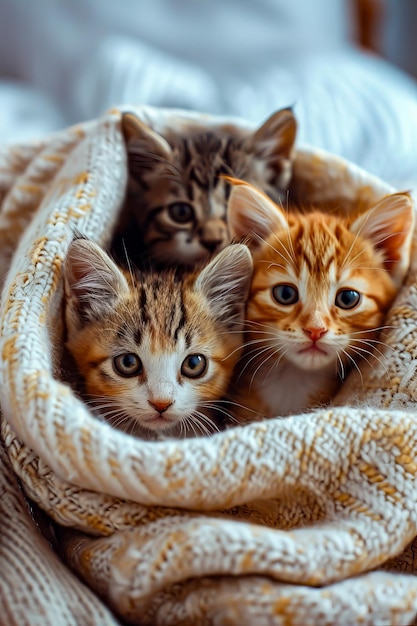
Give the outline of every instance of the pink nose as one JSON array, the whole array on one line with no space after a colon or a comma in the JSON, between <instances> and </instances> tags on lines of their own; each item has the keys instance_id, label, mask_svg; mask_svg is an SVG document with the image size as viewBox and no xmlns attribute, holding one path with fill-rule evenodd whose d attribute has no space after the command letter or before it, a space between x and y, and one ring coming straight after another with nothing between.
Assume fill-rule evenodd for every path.
<instances>
[{"instance_id":1,"label":"pink nose","mask_svg":"<svg viewBox=\"0 0 417 626\"><path fill-rule=\"evenodd\" d=\"M313 341L315 341L319 340L322 336L328 332L328 330L324 327L318 328L314 327L310 327L308 328L304 328L303 330L306 335Z\"/></svg>"},{"instance_id":2,"label":"pink nose","mask_svg":"<svg viewBox=\"0 0 417 626\"><path fill-rule=\"evenodd\" d=\"M172 404L172 400L163 399L161 400L156 400L152 401L148 400L149 404L154 408L160 413L162 413L168 409Z\"/></svg>"}]
</instances>

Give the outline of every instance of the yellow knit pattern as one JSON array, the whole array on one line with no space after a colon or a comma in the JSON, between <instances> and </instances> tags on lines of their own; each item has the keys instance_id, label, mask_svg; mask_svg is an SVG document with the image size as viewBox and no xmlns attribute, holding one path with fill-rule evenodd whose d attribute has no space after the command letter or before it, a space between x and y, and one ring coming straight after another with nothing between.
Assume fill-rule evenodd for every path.
<instances>
[{"instance_id":1,"label":"yellow knit pattern","mask_svg":"<svg viewBox=\"0 0 417 626\"><path fill-rule=\"evenodd\" d=\"M0 590L0 605L7 608L7 625L31 624L28 606L40 606L43 612L42 624L56 624L57 606L61 624L116 624L106 605L124 622L145 625L249 625L411 624L417 615L417 581L412 540L417 534L417 371L417 254L414 240L412 268L387 321L390 329L384 354L348 379L333 406L313 413L255 423L206 438L150 443L129 437L94 418L59 376L64 337L62 318L62 264L75 229L103 245L109 242L122 201L127 179L126 155L121 128L121 110L113 110L95 121L63 131L31 145L6 147L0 150L0 280L4 281L0 311L1 337L0 397L4 451L1 490L7 497L0 500L0 568L6 581ZM393 189L352 164L307 145L297 150L292 194L349 212L357 204L369 205ZM65 529L60 537L62 563L34 529L34 524L23 504L16 477L28 497ZM215 126L220 120L199 114L130 107L160 131L167 125L183 127L190 123ZM24 559L40 564L31 571L31 585L18 592ZM72 568L87 583L88 589L71 574ZM11 527L17 540L10 545Z\"/></svg>"}]
</instances>

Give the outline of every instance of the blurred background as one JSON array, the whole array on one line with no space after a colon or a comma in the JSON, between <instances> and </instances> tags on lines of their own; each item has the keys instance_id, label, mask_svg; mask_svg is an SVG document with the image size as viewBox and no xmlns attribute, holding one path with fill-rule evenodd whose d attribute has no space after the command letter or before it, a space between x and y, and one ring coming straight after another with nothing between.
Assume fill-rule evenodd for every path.
<instances>
[{"instance_id":1,"label":"blurred background","mask_svg":"<svg viewBox=\"0 0 417 626\"><path fill-rule=\"evenodd\" d=\"M279 107L292 105L299 121L299 141L311 143L346 157L399 188L414 188L417 184L417 43L414 32L417 16L417 2L413 0L116 0L0 0L0 142L19 142L97 116L109 107L126 103L185 108L217 114L239 116L258 125Z\"/></svg>"}]
</instances>

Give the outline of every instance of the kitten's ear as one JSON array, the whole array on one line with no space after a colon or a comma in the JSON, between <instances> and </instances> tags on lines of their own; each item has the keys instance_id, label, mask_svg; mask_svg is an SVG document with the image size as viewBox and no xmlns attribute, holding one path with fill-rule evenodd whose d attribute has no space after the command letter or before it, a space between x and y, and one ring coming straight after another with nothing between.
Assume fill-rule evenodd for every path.
<instances>
[{"instance_id":1,"label":"kitten's ear","mask_svg":"<svg viewBox=\"0 0 417 626\"><path fill-rule=\"evenodd\" d=\"M195 288L203 293L208 301L210 309L215 317L229 328L241 330L243 327L245 308L251 282L253 267L252 257L247 246L240 244L229 244L200 272L195 284Z\"/></svg>"},{"instance_id":2,"label":"kitten's ear","mask_svg":"<svg viewBox=\"0 0 417 626\"><path fill-rule=\"evenodd\" d=\"M265 239L273 232L275 233L279 231L288 229L288 223L284 212L265 194L252 185L236 179L226 178L232 186L228 202L227 213L229 232L233 238L242 239L244 238L248 239L248 245L253 249L260 246Z\"/></svg>"},{"instance_id":3,"label":"kitten's ear","mask_svg":"<svg viewBox=\"0 0 417 626\"><path fill-rule=\"evenodd\" d=\"M128 153L134 155L146 156L151 160L155 160L159 161L163 159L170 161L172 157L172 151L169 144L160 134L153 130L135 115L131 113L125 113L122 117L122 127L127 146Z\"/></svg>"},{"instance_id":4,"label":"kitten's ear","mask_svg":"<svg viewBox=\"0 0 417 626\"><path fill-rule=\"evenodd\" d=\"M414 226L414 209L412 199L408 193L395 193L385 197L374 206L354 221L350 228L351 232L371 241L376 249L381 251L384 256L386 268L398 288L401 284L409 267L410 259L412 238Z\"/></svg>"},{"instance_id":5,"label":"kitten's ear","mask_svg":"<svg viewBox=\"0 0 417 626\"><path fill-rule=\"evenodd\" d=\"M252 152L270 165L274 173L274 183L283 190L288 186L292 172L292 163L295 153L294 147L297 129L297 123L291 108L286 108L276 112L262 124L245 143L247 148Z\"/></svg>"},{"instance_id":6,"label":"kitten's ear","mask_svg":"<svg viewBox=\"0 0 417 626\"><path fill-rule=\"evenodd\" d=\"M82 322L95 317L112 307L118 296L129 291L129 286L123 274L107 254L96 244L88 239L76 239L70 244L64 266L64 285L67 304L67 313L70 320L78 326Z\"/></svg>"}]
</instances>

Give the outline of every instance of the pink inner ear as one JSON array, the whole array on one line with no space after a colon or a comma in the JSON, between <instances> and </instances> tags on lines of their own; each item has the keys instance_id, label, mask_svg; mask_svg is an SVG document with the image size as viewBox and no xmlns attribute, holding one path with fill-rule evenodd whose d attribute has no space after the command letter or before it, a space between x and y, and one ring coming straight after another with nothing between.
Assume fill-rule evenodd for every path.
<instances>
[{"instance_id":1,"label":"pink inner ear","mask_svg":"<svg viewBox=\"0 0 417 626\"><path fill-rule=\"evenodd\" d=\"M68 282L72 289L77 288L78 284L90 273L92 268L91 263L87 262L75 247L75 244L72 244L71 248L70 248L66 262L66 274Z\"/></svg>"},{"instance_id":2,"label":"pink inner ear","mask_svg":"<svg viewBox=\"0 0 417 626\"><path fill-rule=\"evenodd\" d=\"M80 240L73 242L69 250L65 270L66 278L66 282L77 299L95 298L102 297L103 299L112 297L116 293L121 293L129 289L125 278L120 270L107 254L105 251L95 244L89 241Z\"/></svg>"},{"instance_id":3,"label":"pink inner ear","mask_svg":"<svg viewBox=\"0 0 417 626\"><path fill-rule=\"evenodd\" d=\"M228 209L228 222L231 235L238 238L252 237L250 245L257 246L263 238L264 241L272 232L277 232L283 229L288 229L288 224L284 215L278 206L265 194L253 186L246 183L240 183L233 187L229 198Z\"/></svg>"},{"instance_id":4,"label":"pink inner ear","mask_svg":"<svg viewBox=\"0 0 417 626\"><path fill-rule=\"evenodd\" d=\"M402 281L410 261L411 241L414 224L414 208L410 197L407 193L390 194L384 198L372 209L357 219L351 227L352 232L356 233L362 237L370 240L376 249L383 252L385 269L390 273L398 284Z\"/></svg>"}]
</instances>

